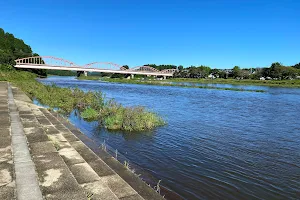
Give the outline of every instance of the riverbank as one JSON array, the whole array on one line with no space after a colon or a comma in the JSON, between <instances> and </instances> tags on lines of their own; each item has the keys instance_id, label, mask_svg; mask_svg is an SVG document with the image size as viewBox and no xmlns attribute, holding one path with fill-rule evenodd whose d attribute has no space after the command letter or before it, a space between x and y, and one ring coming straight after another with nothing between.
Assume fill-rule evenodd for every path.
<instances>
[{"instance_id":1,"label":"riverbank","mask_svg":"<svg viewBox=\"0 0 300 200\"><path fill-rule=\"evenodd\" d=\"M164 125L165 123L162 118L155 113L151 112L144 108L139 106L129 107L125 107L113 100L107 100L101 92L90 92L92 91L85 92L77 88L73 89L67 88L61 88L54 85L44 85L35 80L36 76L32 73L21 71L13 71L0 71L0 81L8 81L14 84L20 88L32 99L37 99L43 104L48 106L53 109L58 108L60 112L68 114L75 109L78 110L83 118L90 121L100 121L99 125L101 125L110 130L141 131L150 130L156 127Z\"/></svg>"},{"instance_id":2,"label":"riverbank","mask_svg":"<svg viewBox=\"0 0 300 200\"><path fill-rule=\"evenodd\" d=\"M0 128L1 132L0 136L1 140L0 147L1 153L0 178L0 199L7 200L16 199L21 200L30 199L34 200L51 199L72 199L76 200L89 199L105 199L110 200L127 199L146 200L163 198L136 175L132 173L129 167L120 163L117 157L113 157L106 152L105 145L101 148L98 146L91 149L85 144L91 144L94 142L57 113L51 112L44 108L33 104L26 94L16 87L11 87L7 82L0 82L0 113L1 121Z\"/></svg>"},{"instance_id":3,"label":"riverbank","mask_svg":"<svg viewBox=\"0 0 300 200\"><path fill-rule=\"evenodd\" d=\"M162 86L172 86L188 88L192 88L209 89L222 90L239 91L244 92L242 91L249 92L265 92L265 90L256 90L240 88L230 88L220 87L210 86L202 85L204 86L194 85L190 85L173 83L171 82L176 82L181 83L185 82L192 83L202 83L200 82L194 82L184 81L185 79L180 80L178 79L157 80L151 80L143 79L145 80L139 79L135 79L115 78L102 78L98 76L82 76L77 79L82 80L96 80L103 81L120 83L135 84L155 85ZM207 82L206 84L212 84ZM175 80L177 81L172 81Z\"/></svg>"},{"instance_id":4,"label":"riverbank","mask_svg":"<svg viewBox=\"0 0 300 200\"><path fill-rule=\"evenodd\" d=\"M212 84L222 84L241 85L250 85L261 86L280 87L292 87L296 88L300 87L300 81L299 79L291 80L262 80L242 79L241 80L235 79L224 79L220 78L214 79L201 79L183 78L172 78L167 80L167 81L176 82L184 82L193 83Z\"/></svg>"}]
</instances>

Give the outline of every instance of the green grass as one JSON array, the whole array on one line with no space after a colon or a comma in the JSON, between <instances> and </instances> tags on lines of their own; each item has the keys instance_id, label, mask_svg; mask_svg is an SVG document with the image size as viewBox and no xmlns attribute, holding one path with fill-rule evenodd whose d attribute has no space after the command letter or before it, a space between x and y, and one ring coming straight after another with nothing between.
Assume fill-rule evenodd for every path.
<instances>
[{"instance_id":1,"label":"green grass","mask_svg":"<svg viewBox=\"0 0 300 200\"><path fill-rule=\"evenodd\" d=\"M75 109L79 110L83 118L87 120L99 120L99 124L111 130L140 131L149 130L165 124L163 120L155 113L149 111L142 107L125 107L112 100L107 100L101 92L90 92L92 91L84 92L77 88L73 89L69 88L61 88L54 85L45 85L35 80L36 75L25 71L5 70L0 70L0 81L8 81L22 90L32 99L37 99L39 102L52 108L58 108L60 111L68 114Z\"/></svg>"},{"instance_id":2,"label":"green grass","mask_svg":"<svg viewBox=\"0 0 300 200\"><path fill-rule=\"evenodd\" d=\"M214 79L201 79L183 78L172 78L167 80L167 81L176 82L185 82L194 83L213 84L223 84L242 85L255 85L262 86L281 87L300 87L300 81L299 79L291 80L262 80L244 79L240 80L234 79L224 79L220 78Z\"/></svg>"},{"instance_id":3,"label":"green grass","mask_svg":"<svg viewBox=\"0 0 300 200\"><path fill-rule=\"evenodd\" d=\"M265 90L255 90L239 88L228 88L209 86L205 86L185 85L181 84L169 83L170 82L189 82L190 78L186 81L180 81L177 79L169 79L161 81L159 80L145 80L135 79L115 78L99 78L98 76L98 79L93 79L95 80L99 80L110 82L124 83L133 84L143 84L150 85L169 86L174 86L188 88L197 88L206 89L225 90L235 91L258 92L265 92ZM84 78L87 80L89 79L88 76ZM198 83L196 82L190 82L193 83Z\"/></svg>"}]
</instances>

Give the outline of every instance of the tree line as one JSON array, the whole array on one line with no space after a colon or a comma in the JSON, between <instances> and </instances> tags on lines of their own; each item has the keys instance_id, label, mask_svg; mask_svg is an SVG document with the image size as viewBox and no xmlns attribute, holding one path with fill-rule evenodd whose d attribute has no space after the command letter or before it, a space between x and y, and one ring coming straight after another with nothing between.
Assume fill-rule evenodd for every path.
<instances>
[{"instance_id":1,"label":"tree line","mask_svg":"<svg viewBox=\"0 0 300 200\"><path fill-rule=\"evenodd\" d=\"M32 52L32 50L30 46L24 43L24 41L15 37L13 34L6 32L1 28L0 29L0 61L1 69L11 69L15 64L15 60L19 58L21 58L33 56L38 56L38 54ZM26 69L24 70L29 71L37 74L41 76L46 76L47 74L46 70L40 69Z\"/></svg>"},{"instance_id":2,"label":"tree line","mask_svg":"<svg viewBox=\"0 0 300 200\"><path fill-rule=\"evenodd\" d=\"M186 68L181 69L177 68L179 70L173 74L175 78L223 78L228 79L226 78L245 79L273 79L277 80L292 79L299 78L300 74L300 63L292 66L285 66L277 61L276 63L272 63L270 67L260 68L241 69L239 66L236 66L231 69L211 69L210 67L202 65L198 67L193 66Z\"/></svg>"},{"instance_id":3,"label":"tree line","mask_svg":"<svg viewBox=\"0 0 300 200\"><path fill-rule=\"evenodd\" d=\"M192 65L192 66L185 68L181 65L175 66L177 65L172 65L168 64L168 65L145 64L144 66L149 66L159 70L170 69L177 69L177 72L174 73L174 78L221 78L228 79L226 78L243 79L273 79L277 80L292 79L299 78L300 74L300 63L296 64L292 66L285 66L278 62L274 62L276 63L272 63L270 67L258 68L240 68L239 66L235 66L231 69L219 69L213 68L213 69L208 66L202 65L197 67ZM127 69L129 67L126 65Z\"/></svg>"},{"instance_id":4,"label":"tree line","mask_svg":"<svg viewBox=\"0 0 300 200\"><path fill-rule=\"evenodd\" d=\"M161 71L161 70L170 69L177 69L177 66L175 65L162 65L150 64L146 64L143 66L147 66L152 67Z\"/></svg>"}]
</instances>

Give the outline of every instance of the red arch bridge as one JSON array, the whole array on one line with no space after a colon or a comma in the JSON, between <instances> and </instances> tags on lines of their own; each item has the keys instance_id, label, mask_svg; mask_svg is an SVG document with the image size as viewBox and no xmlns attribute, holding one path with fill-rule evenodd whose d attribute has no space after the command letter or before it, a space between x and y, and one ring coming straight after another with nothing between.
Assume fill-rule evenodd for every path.
<instances>
[{"instance_id":1,"label":"red arch bridge","mask_svg":"<svg viewBox=\"0 0 300 200\"><path fill-rule=\"evenodd\" d=\"M15 60L16 64L15 67L18 68L44 69L63 70L75 71L80 72L84 72L86 76L88 72L95 72L114 73L125 74L136 75L134 74L153 76L172 77L176 69L167 69L160 71L152 67L148 66L140 66L133 68L127 69L117 64L109 62L96 62L87 64L83 66L80 66L70 61L60 58L49 56L36 56L32 57L22 58Z\"/></svg>"}]
</instances>

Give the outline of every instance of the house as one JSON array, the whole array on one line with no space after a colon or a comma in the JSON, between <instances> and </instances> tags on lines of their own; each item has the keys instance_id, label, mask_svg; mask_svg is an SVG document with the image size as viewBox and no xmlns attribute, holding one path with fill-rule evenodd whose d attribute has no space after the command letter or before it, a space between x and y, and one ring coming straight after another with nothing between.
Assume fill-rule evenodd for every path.
<instances>
[{"instance_id":1,"label":"house","mask_svg":"<svg viewBox=\"0 0 300 200\"><path fill-rule=\"evenodd\" d=\"M207 78L213 79L217 78L215 75L211 74L209 74Z\"/></svg>"},{"instance_id":2,"label":"house","mask_svg":"<svg viewBox=\"0 0 300 200\"><path fill-rule=\"evenodd\" d=\"M265 77L260 77L260 80L266 80Z\"/></svg>"}]
</instances>

